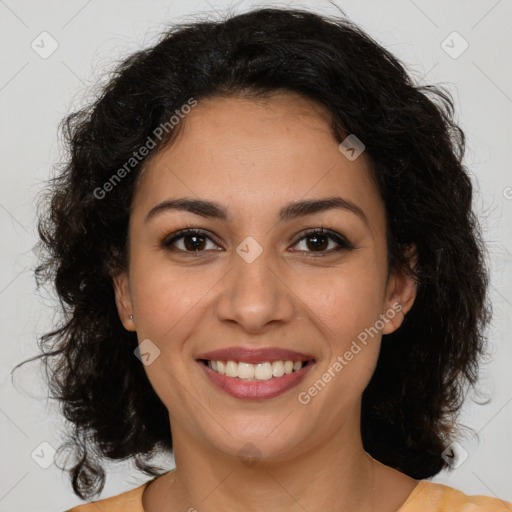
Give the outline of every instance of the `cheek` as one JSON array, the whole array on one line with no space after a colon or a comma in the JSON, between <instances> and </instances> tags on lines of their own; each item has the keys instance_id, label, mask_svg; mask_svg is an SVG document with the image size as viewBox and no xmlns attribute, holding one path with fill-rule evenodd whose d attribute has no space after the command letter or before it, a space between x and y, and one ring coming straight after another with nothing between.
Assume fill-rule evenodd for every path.
<instances>
[{"instance_id":1,"label":"cheek","mask_svg":"<svg viewBox=\"0 0 512 512\"><path fill-rule=\"evenodd\" d=\"M181 405L189 400L189 395L183 388L190 362L184 353L186 345L185 341L198 323L198 316L204 315L201 309L208 291L213 285L209 286L199 279L191 279L190 274L167 265L153 263L149 264L134 259L131 263L131 284L139 345L149 339L158 349L152 348L158 355L151 364L145 365L144 369L153 388L166 407L176 415L180 413Z\"/></svg>"},{"instance_id":2,"label":"cheek","mask_svg":"<svg viewBox=\"0 0 512 512\"><path fill-rule=\"evenodd\" d=\"M148 339L156 345L158 356L151 364L143 366L155 391L169 410L177 411L190 397L183 389L183 384L186 380L191 362L190 355L186 353L186 341L206 316L210 296L221 276L210 270L202 270L199 266L192 269L172 266L166 261L160 258L156 261L136 254L130 261L130 278L139 344Z\"/></svg>"},{"instance_id":3,"label":"cheek","mask_svg":"<svg viewBox=\"0 0 512 512\"><path fill-rule=\"evenodd\" d=\"M134 261L131 268L132 290L134 301L134 307L137 319L137 332L147 338L153 339L159 344L166 346L174 339L180 339L180 333L186 332L189 327L197 321L197 316L206 300L208 295L215 283L214 273L201 272L198 266L195 270L187 269L181 269L175 266L152 262L146 265L142 262Z\"/></svg>"},{"instance_id":4,"label":"cheek","mask_svg":"<svg viewBox=\"0 0 512 512\"><path fill-rule=\"evenodd\" d=\"M377 266L363 268L353 268L330 273L325 279L310 280L300 291L301 297L311 313L311 320L316 323L316 330L321 333L321 339L326 351L326 361L322 362L322 370L327 373L325 380L332 383L333 388L339 387L347 400L352 400L360 395L371 378L379 355L382 325L377 323L382 312L384 287L382 276ZM331 397L341 395L334 393ZM336 408L341 405L337 402Z\"/></svg>"},{"instance_id":5,"label":"cheek","mask_svg":"<svg viewBox=\"0 0 512 512\"><path fill-rule=\"evenodd\" d=\"M318 274L311 278L296 282L295 288L300 287L298 293L319 326L333 344L339 345L341 349L349 338L357 337L360 332L374 324L382 311L384 291L383 277L377 267L367 265L363 267L359 266L354 266Z\"/></svg>"}]
</instances>

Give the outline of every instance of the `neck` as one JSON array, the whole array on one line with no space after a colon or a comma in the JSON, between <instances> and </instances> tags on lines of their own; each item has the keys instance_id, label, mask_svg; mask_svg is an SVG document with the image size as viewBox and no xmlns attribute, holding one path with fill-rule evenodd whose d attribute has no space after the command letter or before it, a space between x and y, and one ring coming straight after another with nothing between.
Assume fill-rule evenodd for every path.
<instances>
[{"instance_id":1,"label":"neck","mask_svg":"<svg viewBox=\"0 0 512 512\"><path fill-rule=\"evenodd\" d=\"M359 425L344 424L330 439L322 439L320 443L301 450L293 457L252 460L243 456L251 454L250 445L246 445L247 450L237 457L228 455L200 442L179 425L172 425L176 469L164 480L143 498L144 509L148 512L159 511L172 512L179 510L210 512L221 510L279 512L283 510L317 512L328 510L350 510L360 512L373 510L376 480L382 472L381 466L364 451L359 433ZM374 509L386 510L381 506Z\"/></svg>"}]
</instances>

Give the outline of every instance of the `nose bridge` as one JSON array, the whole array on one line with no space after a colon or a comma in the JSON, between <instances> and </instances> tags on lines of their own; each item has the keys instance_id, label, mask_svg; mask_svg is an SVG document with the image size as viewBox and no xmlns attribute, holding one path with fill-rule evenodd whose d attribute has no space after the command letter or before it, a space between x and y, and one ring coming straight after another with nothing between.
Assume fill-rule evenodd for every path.
<instances>
[{"instance_id":1,"label":"nose bridge","mask_svg":"<svg viewBox=\"0 0 512 512\"><path fill-rule=\"evenodd\" d=\"M252 240L246 240L238 246L237 251L233 253L232 268L224 280L222 294L218 303L218 309L217 313L220 320L236 322L246 330L255 332L264 328L268 323L278 321L285 322L289 320L293 314L294 306L289 291L283 282L276 275L273 264L271 251L258 249Z\"/></svg>"}]
</instances>

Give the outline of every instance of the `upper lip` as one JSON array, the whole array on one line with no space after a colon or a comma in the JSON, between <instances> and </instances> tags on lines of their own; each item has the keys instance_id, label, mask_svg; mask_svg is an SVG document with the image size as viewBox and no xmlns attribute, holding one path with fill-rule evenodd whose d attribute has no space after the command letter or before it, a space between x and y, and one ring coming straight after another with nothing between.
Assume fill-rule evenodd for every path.
<instances>
[{"instance_id":1,"label":"upper lip","mask_svg":"<svg viewBox=\"0 0 512 512\"><path fill-rule=\"evenodd\" d=\"M314 359L313 356L286 349L274 347L264 348L231 347L211 351L201 354L196 359L200 359L218 361L226 361L230 360L240 362L240 361L254 364L262 362L287 361L306 361Z\"/></svg>"}]
</instances>

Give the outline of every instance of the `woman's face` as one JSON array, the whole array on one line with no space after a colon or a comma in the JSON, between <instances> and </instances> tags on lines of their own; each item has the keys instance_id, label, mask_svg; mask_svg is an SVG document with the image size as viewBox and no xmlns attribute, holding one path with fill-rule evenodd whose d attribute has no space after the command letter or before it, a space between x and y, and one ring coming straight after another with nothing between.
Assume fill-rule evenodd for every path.
<instances>
[{"instance_id":1,"label":"woman's face","mask_svg":"<svg viewBox=\"0 0 512 512\"><path fill-rule=\"evenodd\" d=\"M115 277L116 301L125 328L136 331L150 382L169 411L173 438L186 435L235 457L250 442L262 458L284 458L312 448L343 430L357 436L361 396L374 371L379 351L381 334L396 330L414 299L414 283L402 274L387 274L386 225L384 204L370 175L369 162L364 152L353 161L340 151L331 133L329 113L322 105L295 95L278 94L267 100L231 98L201 100L186 116L176 141L148 162L135 194L129 228L129 272ZM228 364L228 373L238 369L244 376L256 372L258 378L243 380L215 372L198 359L210 351L247 349L232 355L226 354L217 357L253 364ZM222 212L206 206L196 209L155 206L182 199L214 202ZM279 376L285 368L278 360L309 361L300 371ZM340 198L336 207L310 207L326 198ZM187 228L201 232L173 238L173 234ZM300 353L294 355L259 349L280 349ZM314 235L307 233L323 228L328 232ZM311 206L289 208L306 202Z\"/></svg>"}]
</instances>

